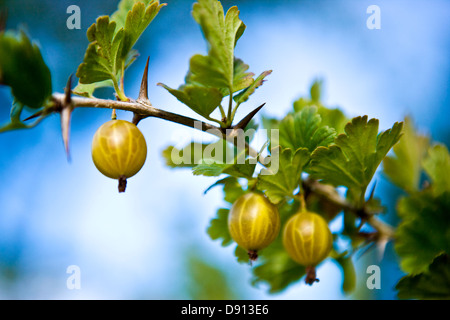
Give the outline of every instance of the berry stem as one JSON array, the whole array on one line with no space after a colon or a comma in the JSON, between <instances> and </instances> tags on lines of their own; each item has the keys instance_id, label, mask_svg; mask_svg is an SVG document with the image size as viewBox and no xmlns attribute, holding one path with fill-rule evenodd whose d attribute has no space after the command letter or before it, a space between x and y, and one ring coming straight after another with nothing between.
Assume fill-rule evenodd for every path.
<instances>
[{"instance_id":1,"label":"berry stem","mask_svg":"<svg viewBox=\"0 0 450 320\"><path fill-rule=\"evenodd\" d=\"M257 250L248 250L248 254L250 261L256 261L258 257Z\"/></svg>"},{"instance_id":2,"label":"berry stem","mask_svg":"<svg viewBox=\"0 0 450 320\"><path fill-rule=\"evenodd\" d=\"M120 176L118 182L119 180L118 187L119 193L125 192L127 183L127 179L124 175Z\"/></svg>"},{"instance_id":3,"label":"berry stem","mask_svg":"<svg viewBox=\"0 0 450 320\"><path fill-rule=\"evenodd\" d=\"M305 283L311 286L314 282L319 282L319 279L316 278L316 271L315 266L307 266L306 269L306 274Z\"/></svg>"}]
</instances>

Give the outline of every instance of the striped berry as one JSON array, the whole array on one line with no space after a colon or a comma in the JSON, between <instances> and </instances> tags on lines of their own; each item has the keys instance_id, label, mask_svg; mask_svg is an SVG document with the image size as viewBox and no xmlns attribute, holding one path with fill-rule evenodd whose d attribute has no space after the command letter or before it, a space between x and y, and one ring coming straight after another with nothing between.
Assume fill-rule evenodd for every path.
<instances>
[{"instance_id":1,"label":"striped berry","mask_svg":"<svg viewBox=\"0 0 450 320\"><path fill-rule=\"evenodd\" d=\"M264 195L252 192L244 195L236 200L231 209L228 218L228 225L231 236L236 242L240 246L248 251L251 260L256 260L257 256L257 251L266 247L273 242L279 233L280 227L280 216L277 207L272 204Z\"/></svg>"},{"instance_id":2,"label":"striped berry","mask_svg":"<svg viewBox=\"0 0 450 320\"><path fill-rule=\"evenodd\" d=\"M146 159L147 151L146 141L139 129L133 123L123 120L112 120L103 124L95 133L92 143L92 158L95 165L101 173L110 178L119 180L119 192L125 191L126 183L126 179L135 175L142 167Z\"/></svg>"}]
</instances>

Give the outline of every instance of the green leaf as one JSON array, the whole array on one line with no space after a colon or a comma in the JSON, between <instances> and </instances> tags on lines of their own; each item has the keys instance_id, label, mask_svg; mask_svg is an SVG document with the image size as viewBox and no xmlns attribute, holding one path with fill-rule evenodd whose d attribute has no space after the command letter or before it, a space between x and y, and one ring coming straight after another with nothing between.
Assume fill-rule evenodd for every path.
<instances>
[{"instance_id":1,"label":"green leaf","mask_svg":"<svg viewBox=\"0 0 450 320\"><path fill-rule=\"evenodd\" d=\"M239 100L236 107L242 102L246 101L256 88L262 84L264 77L271 72L266 72L256 79L253 79L254 74L248 71L248 65L234 56L234 49L237 41L244 32L245 26L239 18L239 10L235 6L230 8L225 15L220 1L212 0L199 0L193 7L193 17L200 26L208 45L208 55L195 54L190 60L189 70L185 79L185 85L180 86L177 90L171 88L163 84L160 84L179 100L199 114L207 118L221 103L224 96L243 90L238 96Z\"/></svg>"},{"instance_id":2,"label":"green leaf","mask_svg":"<svg viewBox=\"0 0 450 320\"><path fill-rule=\"evenodd\" d=\"M280 123L279 128L279 142L282 147L286 148L290 148L295 150L299 148L307 148L311 153L319 146L327 146L334 142L334 139L336 135L335 130L326 126L321 126L321 118L315 106L304 108L304 109L292 115L292 114L287 115Z\"/></svg>"},{"instance_id":3,"label":"green leaf","mask_svg":"<svg viewBox=\"0 0 450 320\"><path fill-rule=\"evenodd\" d=\"M414 276L406 276L401 279L396 286L398 293L398 298L403 299L430 299L434 300L441 299L450 300L450 259L448 254L442 254L434 259L432 263L426 271Z\"/></svg>"},{"instance_id":4,"label":"green leaf","mask_svg":"<svg viewBox=\"0 0 450 320\"><path fill-rule=\"evenodd\" d=\"M186 290L189 295L189 299L198 300L230 300L239 299L235 292L236 288L227 278L227 274L225 268L222 266L216 266L207 262L202 256L204 254L192 253L192 251L186 250L188 253L186 264L187 264L187 281Z\"/></svg>"},{"instance_id":5,"label":"green leaf","mask_svg":"<svg viewBox=\"0 0 450 320\"><path fill-rule=\"evenodd\" d=\"M427 174L432 180L432 189L435 195L438 195L442 193L450 190L450 156L448 150L445 145L439 144L430 148L426 157L423 162L423 166Z\"/></svg>"},{"instance_id":6,"label":"green leaf","mask_svg":"<svg viewBox=\"0 0 450 320\"><path fill-rule=\"evenodd\" d=\"M253 85L257 81L262 82L258 86L262 85L263 80L253 80L254 73L248 72L249 66L240 59L234 57L233 86L233 93L249 87ZM225 96L229 94L229 90L226 88L224 95ZM270 71L267 75L271 73ZM261 74L258 78L262 76ZM263 78L266 76L264 74Z\"/></svg>"},{"instance_id":7,"label":"green leaf","mask_svg":"<svg viewBox=\"0 0 450 320\"><path fill-rule=\"evenodd\" d=\"M35 127L42 119L43 118L40 118L31 124L26 124L21 121L20 117L22 112L24 108L24 105L17 101L14 101L11 109L10 116L11 121L8 123L4 125L0 126L0 133L13 130L22 129L27 129Z\"/></svg>"},{"instance_id":8,"label":"green leaf","mask_svg":"<svg viewBox=\"0 0 450 320\"><path fill-rule=\"evenodd\" d=\"M160 4L159 1L146 1L146 3L138 1L134 4L132 8L127 14L124 27L124 34L121 51L120 57L122 62L123 62L132 49L135 44L142 34L146 29L159 12L162 7L167 4ZM118 68L122 64L118 63Z\"/></svg>"},{"instance_id":9,"label":"green leaf","mask_svg":"<svg viewBox=\"0 0 450 320\"><path fill-rule=\"evenodd\" d=\"M429 143L429 138L418 134L415 129L409 118L405 118L402 139L393 148L395 156L387 156L383 161L383 167L385 175L396 185L408 192L414 192L419 190L420 177L422 172L422 161L425 156Z\"/></svg>"},{"instance_id":10,"label":"green leaf","mask_svg":"<svg viewBox=\"0 0 450 320\"><path fill-rule=\"evenodd\" d=\"M76 74L79 79L80 83L87 84L106 80L110 79L117 82L121 70L116 68L119 51L124 35L123 29L120 29L116 34L116 22L110 20L109 16L103 16L98 18L96 22L87 30L87 36L90 43L86 51L83 63L79 66Z\"/></svg>"},{"instance_id":11,"label":"green leaf","mask_svg":"<svg viewBox=\"0 0 450 320\"><path fill-rule=\"evenodd\" d=\"M351 256L340 256L335 259L335 261L339 264L342 269L343 275L342 289L344 293L349 294L355 290L356 286L356 273L354 265Z\"/></svg>"},{"instance_id":12,"label":"green leaf","mask_svg":"<svg viewBox=\"0 0 450 320\"><path fill-rule=\"evenodd\" d=\"M230 84L219 67L213 65L211 59L207 56L197 54L191 57L189 71L190 69L190 78L192 82L198 83L203 87L225 88L224 91L229 91L228 87Z\"/></svg>"},{"instance_id":13,"label":"green leaf","mask_svg":"<svg viewBox=\"0 0 450 320\"><path fill-rule=\"evenodd\" d=\"M210 159L202 159L199 164L194 167L193 168L193 174L196 175L210 176L210 177L214 176L218 176L225 172L224 171L229 165L227 164L215 162L214 160Z\"/></svg>"},{"instance_id":14,"label":"green leaf","mask_svg":"<svg viewBox=\"0 0 450 320\"><path fill-rule=\"evenodd\" d=\"M335 140L335 144L328 147L319 147L313 152L311 157L310 172L314 178L322 180L335 186L345 186L351 189L359 197L363 197L366 189L379 165L390 149L397 143L400 138L402 129L402 123L395 123L392 128L378 134L378 119L370 119L368 122L368 116L353 118L351 122L346 125L345 130L346 134L340 134Z\"/></svg>"},{"instance_id":15,"label":"green leaf","mask_svg":"<svg viewBox=\"0 0 450 320\"><path fill-rule=\"evenodd\" d=\"M234 162L229 164L225 163L218 162L212 159L203 159L200 163L193 168L193 174L195 175L214 176L218 176L222 174L228 174L232 176L245 178L247 179L251 179L253 175L256 165L256 159L245 159L245 161L241 163Z\"/></svg>"},{"instance_id":16,"label":"green leaf","mask_svg":"<svg viewBox=\"0 0 450 320\"><path fill-rule=\"evenodd\" d=\"M257 160L252 158L245 159L245 162L241 163L235 163L227 167L223 172L232 176L245 178L248 179L252 179L256 166Z\"/></svg>"},{"instance_id":17,"label":"green leaf","mask_svg":"<svg viewBox=\"0 0 450 320\"><path fill-rule=\"evenodd\" d=\"M203 151L209 144L204 144L193 142L182 149L178 149L172 146L167 147L162 153L163 157L166 161L166 165L172 168L191 168L197 165L201 160L203 156Z\"/></svg>"},{"instance_id":18,"label":"green leaf","mask_svg":"<svg viewBox=\"0 0 450 320\"><path fill-rule=\"evenodd\" d=\"M38 46L32 43L28 37L23 31L17 32L8 31L6 32L0 32L0 84L10 86L15 100L24 105L30 108L36 109L41 108L50 97L52 93L52 84L50 71L43 59Z\"/></svg>"},{"instance_id":19,"label":"green leaf","mask_svg":"<svg viewBox=\"0 0 450 320\"><path fill-rule=\"evenodd\" d=\"M166 165L173 168L191 168L196 166L201 163L205 163L202 160L203 158L212 160L218 163L233 163L234 156L235 154L233 150L225 140L221 139L209 144L204 144L193 142L182 148L181 150L172 146L167 147L162 153L162 154L166 161Z\"/></svg>"},{"instance_id":20,"label":"green leaf","mask_svg":"<svg viewBox=\"0 0 450 320\"><path fill-rule=\"evenodd\" d=\"M264 116L262 116L261 119L262 124L263 128L270 131L272 129L279 129L280 120L277 119Z\"/></svg>"},{"instance_id":21,"label":"green leaf","mask_svg":"<svg viewBox=\"0 0 450 320\"><path fill-rule=\"evenodd\" d=\"M250 261L248 253L248 251L237 245L234 254L235 252L235 257L237 258L237 262L242 263L246 263L247 265Z\"/></svg>"},{"instance_id":22,"label":"green leaf","mask_svg":"<svg viewBox=\"0 0 450 320\"><path fill-rule=\"evenodd\" d=\"M295 151L288 149L284 149L280 146L273 149L271 155L271 166L267 169L263 169L258 177L258 182L257 186L259 190L264 191L266 195L272 203L277 204L279 203L287 197L293 197L293 193L300 183L301 174L305 165L307 164L310 159L309 149L301 148Z\"/></svg>"},{"instance_id":23,"label":"green leaf","mask_svg":"<svg viewBox=\"0 0 450 320\"><path fill-rule=\"evenodd\" d=\"M116 26L118 30L125 27L125 25L128 13L132 10L134 5L138 2L141 2L147 5L155 0L121 0L118 5L116 10L111 16L111 20L116 22Z\"/></svg>"},{"instance_id":24,"label":"green leaf","mask_svg":"<svg viewBox=\"0 0 450 320\"><path fill-rule=\"evenodd\" d=\"M228 219L229 209L220 208L216 214L216 218L212 219L208 228L207 231L208 234L212 240L216 240L221 239L221 246L226 246L230 245L233 241L229 232L228 225Z\"/></svg>"},{"instance_id":25,"label":"green leaf","mask_svg":"<svg viewBox=\"0 0 450 320\"><path fill-rule=\"evenodd\" d=\"M221 102L223 97L221 93L218 89L214 88L209 88L201 86L191 85L186 85L182 86L178 89L173 89L159 82L158 85L163 87L179 100L190 108L195 112L204 117L208 118L211 113L219 106Z\"/></svg>"},{"instance_id":26,"label":"green leaf","mask_svg":"<svg viewBox=\"0 0 450 320\"><path fill-rule=\"evenodd\" d=\"M322 120L322 126L327 126L335 129L338 134L343 133L345 125L349 122L349 120L340 109L336 108L328 108L324 106L320 103L315 101L303 98L301 98L294 102L294 111L299 112L306 108L313 106L317 106L317 111L320 116Z\"/></svg>"},{"instance_id":27,"label":"green leaf","mask_svg":"<svg viewBox=\"0 0 450 320\"><path fill-rule=\"evenodd\" d=\"M450 255L450 192L445 192L440 195L435 197L428 192L424 192L412 197L403 198L398 202L397 211L402 220L396 231L395 238L395 249L401 259L400 266L405 272L415 274L425 271L428 266L436 256L444 252Z\"/></svg>"},{"instance_id":28,"label":"green leaf","mask_svg":"<svg viewBox=\"0 0 450 320\"><path fill-rule=\"evenodd\" d=\"M80 84L90 84L111 79L115 88L116 87L123 72L136 58L138 52L132 48L141 35L165 4L159 4L159 1L149 0L138 1L132 0L122 0L119 4L118 10L111 17L105 16L99 17L96 22L88 29L87 36L90 43L86 51L84 59L78 68L77 75ZM98 86L77 87L76 93L85 96L92 97L95 89L101 86L111 85L106 82Z\"/></svg>"},{"instance_id":29,"label":"green leaf","mask_svg":"<svg viewBox=\"0 0 450 320\"><path fill-rule=\"evenodd\" d=\"M224 80L223 76L224 75L210 65L211 62L208 56L198 54L193 56L190 61L190 67L186 81L186 84L194 83L197 85L207 87L215 87L225 96L229 95L230 91L228 86L229 84ZM232 91L233 93L248 87L254 82L253 78L254 74L246 71L248 70L249 66L239 59L234 58L233 72Z\"/></svg>"},{"instance_id":30,"label":"green leaf","mask_svg":"<svg viewBox=\"0 0 450 320\"><path fill-rule=\"evenodd\" d=\"M311 100L316 103L319 103L321 99L322 92L323 82L322 80L316 80L312 85L310 91Z\"/></svg>"},{"instance_id":31,"label":"green leaf","mask_svg":"<svg viewBox=\"0 0 450 320\"><path fill-rule=\"evenodd\" d=\"M228 246L234 242L229 232L228 225L228 221L229 209L220 208L216 214L216 218L212 219L208 228L207 231L208 234L212 240L221 240L221 246ZM247 251L241 247L237 245L234 253L239 263L248 263L249 259Z\"/></svg>"},{"instance_id":32,"label":"green leaf","mask_svg":"<svg viewBox=\"0 0 450 320\"><path fill-rule=\"evenodd\" d=\"M85 97L92 98L94 97L94 91L99 88L102 88L113 87L113 82L109 79L107 80L106 80L89 84L85 84L79 83L78 84L72 91L74 94Z\"/></svg>"},{"instance_id":33,"label":"green leaf","mask_svg":"<svg viewBox=\"0 0 450 320\"><path fill-rule=\"evenodd\" d=\"M281 236L277 236L279 237L268 247L259 252L258 260L259 264L253 268L253 275L252 284L257 285L260 283L264 283L269 285L269 293L277 293L282 291L288 287L291 284L300 280L305 274L305 268L291 259L282 245Z\"/></svg>"},{"instance_id":34,"label":"green leaf","mask_svg":"<svg viewBox=\"0 0 450 320\"><path fill-rule=\"evenodd\" d=\"M217 181L205 190L205 194L212 188L216 186L223 185L224 199L228 203L232 204L241 196L245 193L245 192L242 187L237 178L232 176L229 176L225 178Z\"/></svg>"},{"instance_id":35,"label":"green leaf","mask_svg":"<svg viewBox=\"0 0 450 320\"><path fill-rule=\"evenodd\" d=\"M262 73L251 83L251 85L241 92L233 97L236 103L241 103L246 102L249 98L255 91L255 90L263 84L264 80L264 78L271 74L273 70L269 70Z\"/></svg>"},{"instance_id":36,"label":"green leaf","mask_svg":"<svg viewBox=\"0 0 450 320\"><path fill-rule=\"evenodd\" d=\"M193 7L193 17L200 26L204 36L208 43L208 47L209 51L207 56L196 55L191 59L190 68L193 81L201 83L205 86L213 86L219 88L225 88L234 90L234 73L235 69L234 64L234 50L236 43L243 33L245 29L245 25L239 18L239 11L236 6L231 7L225 16L221 2L214 0L199 0Z\"/></svg>"}]
</instances>

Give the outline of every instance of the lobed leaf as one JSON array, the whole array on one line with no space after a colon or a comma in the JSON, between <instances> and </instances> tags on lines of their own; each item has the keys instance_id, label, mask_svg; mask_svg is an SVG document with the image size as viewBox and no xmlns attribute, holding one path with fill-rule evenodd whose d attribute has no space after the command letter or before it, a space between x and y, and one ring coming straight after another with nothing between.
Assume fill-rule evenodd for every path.
<instances>
[{"instance_id":1,"label":"lobed leaf","mask_svg":"<svg viewBox=\"0 0 450 320\"><path fill-rule=\"evenodd\" d=\"M231 204L233 204L239 197L245 193L245 192L242 187L237 178L232 176L227 177L217 181L205 190L205 194L212 188L221 185L223 186L224 198L225 201Z\"/></svg>"},{"instance_id":2,"label":"lobed leaf","mask_svg":"<svg viewBox=\"0 0 450 320\"><path fill-rule=\"evenodd\" d=\"M124 27L124 37L122 42L121 49L120 58L118 66L125 61L130 52L137 41L143 33L159 12L161 8L167 4L160 4L159 1L148 1L144 2L138 1L133 5L132 9L128 11L125 22Z\"/></svg>"},{"instance_id":3,"label":"lobed leaf","mask_svg":"<svg viewBox=\"0 0 450 320\"><path fill-rule=\"evenodd\" d=\"M202 159L212 159L217 163L223 163L232 162L235 154L233 150L225 140L220 139L213 143L205 144L194 142L190 143L181 149L170 146L163 150L162 154L166 161L166 165L173 168L192 168L203 162Z\"/></svg>"},{"instance_id":4,"label":"lobed leaf","mask_svg":"<svg viewBox=\"0 0 450 320\"><path fill-rule=\"evenodd\" d=\"M263 84L263 80L271 71L264 72L257 78L253 79L254 73L248 72L249 66L234 56L234 49L238 40L242 35L245 29L245 24L239 19L239 11L236 6L230 8L225 15L221 2L214 0L199 0L193 7L193 17L200 26L208 46L208 55L195 54L190 60L189 70L185 79L185 83L176 90L160 84L180 101L202 116L207 117L219 106L223 98L236 92L242 91L233 98L236 102L236 109L239 104L248 100L249 96L255 92L256 88ZM202 98L196 99L191 96L197 92ZM205 100L212 103L205 105ZM229 113L231 114L231 107Z\"/></svg>"},{"instance_id":5,"label":"lobed leaf","mask_svg":"<svg viewBox=\"0 0 450 320\"><path fill-rule=\"evenodd\" d=\"M349 294L351 293L355 290L356 286L356 273L354 264L352 260L351 255L349 256L340 256L335 259L335 261L339 264L342 269L343 279L342 285L342 289L345 294Z\"/></svg>"},{"instance_id":6,"label":"lobed leaf","mask_svg":"<svg viewBox=\"0 0 450 320\"><path fill-rule=\"evenodd\" d=\"M255 90L263 84L264 80L264 78L271 74L273 70L269 70L260 74L255 80L251 79L252 80L251 85L241 92L233 97L236 103L241 103L246 102L249 98L255 91ZM247 82L244 83L247 84Z\"/></svg>"},{"instance_id":7,"label":"lobed leaf","mask_svg":"<svg viewBox=\"0 0 450 320\"><path fill-rule=\"evenodd\" d=\"M189 296L189 299L198 300L233 300L238 298L235 287L228 281L226 271L222 266L217 266L210 263L202 256L204 255L187 250L187 260L185 265L187 270L187 292Z\"/></svg>"},{"instance_id":8,"label":"lobed leaf","mask_svg":"<svg viewBox=\"0 0 450 320\"><path fill-rule=\"evenodd\" d=\"M203 86L199 86L190 84L181 86L179 89L173 89L161 83L157 84L161 86L178 99L178 100L186 105L194 111L204 117L208 118L211 113L219 106L221 102L223 97L221 93L218 89L214 88L208 88Z\"/></svg>"},{"instance_id":9,"label":"lobed leaf","mask_svg":"<svg viewBox=\"0 0 450 320\"><path fill-rule=\"evenodd\" d=\"M207 231L208 234L212 240L216 240L221 239L221 246L227 246L233 242L233 240L229 232L228 225L228 219L229 209L220 208L216 214L216 218L212 219L208 228Z\"/></svg>"},{"instance_id":10,"label":"lobed leaf","mask_svg":"<svg viewBox=\"0 0 450 320\"><path fill-rule=\"evenodd\" d=\"M299 148L307 148L311 153L319 146L324 146L326 147L332 143L336 135L335 130L326 126L321 126L321 118L317 111L317 107L311 106L293 114L288 115L279 123L279 144L285 148L290 148L295 150Z\"/></svg>"},{"instance_id":11,"label":"lobed leaf","mask_svg":"<svg viewBox=\"0 0 450 320\"><path fill-rule=\"evenodd\" d=\"M291 259L282 245L281 236L277 236L279 237L268 247L260 252L258 258L259 264L253 268L253 275L252 284L257 285L260 283L264 283L269 285L269 293L277 293L282 291L288 287L291 284L300 280L305 274L305 268Z\"/></svg>"},{"instance_id":12,"label":"lobed leaf","mask_svg":"<svg viewBox=\"0 0 450 320\"><path fill-rule=\"evenodd\" d=\"M248 256L248 251L237 245L234 253L236 258L237 258L237 262L246 264L250 263L249 254Z\"/></svg>"},{"instance_id":13,"label":"lobed leaf","mask_svg":"<svg viewBox=\"0 0 450 320\"><path fill-rule=\"evenodd\" d=\"M429 149L426 157L423 161L423 166L427 174L431 178L432 184L432 189L435 195L439 195L446 191L450 193L450 155L446 146L441 144L437 144Z\"/></svg>"},{"instance_id":14,"label":"lobed leaf","mask_svg":"<svg viewBox=\"0 0 450 320\"><path fill-rule=\"evenodd\" d=\"M301 175L303 169L310 159L310 154L307 148L301 148L294 151L291 149L285 149L279 146L273 149L271 155L272 161L279 162L276 164L273 163L268 169L263 169L258 177L258 181L257 186L259 190L263 191L272 203L277 204L279 203L287 197L294 197L293 192L299 187ZM277 169L276 173L273 169Z\"/></svg>"},{"instance_id":15,"label":"lobed leaf","mask_svg":"<svg viewBox=\"0 0 450 320\"><path fill-rule=\"evenodd\" d=\"M181 149L178 149L172 146L167 147L162 153L163 158L166 160L166 165L172 168L191 168L197 165L201 160L203 156L203 152L208 145L209 144L204 144L193 142Z\"/></svg>"},{"instance_id":16,"label":"lobed leaf","mask_svg":"<svg viewBox=\"0 0 450 320\"><path fill-rule=\"evenodd\" d=\"M346 125L345 130L345 134L341 134L335 138L335 144L328 147L318 147L311 155L310 173L314 178L322 180L335 186L345 186L351 189L360 196L364 195L366 189L379 165L390 149L397 143L401 136L402 128L402 123L395 123L392 128L378 134L378 119L370 119L368 122L368 116L353 118L351 122Z\"/></svg>"},{"instance_id":17,"label":"lobed leaf","mask_svg":"<svg viewBox=\"0 0 450 320\"><path fill-rule=\"evenodd\" d=\"M405 118L402 139L393 147L394 155L396 156L387 156L383 161L383 165L384 173L394 184L408 192L414 192L419 190L419 186L422 169L422 160L424 159L429 143L429 138L418 134L415 129L409 118Z\"/></svg>"},{"instance_id":18,"label":"lobed leaf","mask_svg":"<svg viewBox=\"0 0 450 320\"><path fill-rule=\"evenodd\" d=\"M435 258L427 270L419 274L413 276L409 275L404 277L397 283L396 288L398 291L398 298L403 299L430 299L434 300L441 299L450 300L450 259L448 254L443 254Z\"/></svg>"},{"instance_id":19,"label":"lobed leaf","mask_svg":"<svg viewBox=\"0 0 450 320\"><path fill-rule=\"evenodd\" d=\"M212 219L208 228L207 231L208 234L212 240L221 240L221 246L228 246L234 242L229 232L228 225L228 221L229 209L220 208L216 214L216 218ZM236 258L239 263L249 263L248 251L237 245L234 252Z\"/></svg>"},{"instance_id":20,"label":"lobed leaf","mask_svg":"<svg viewBox=\"0 0 450 320\"><path fill-rule=\"evenodd\" d=\"M343 133L345 125L350 121L339 108L329 108L324 106L321 102L323 84L323 80L315 80L311 86L310 91L310 97L304 97L300 98L294 102L294 111L298 112L308 107L315 106L317 107L317 111L320 116L322 120L322 125L330 127L335 129L338 134Z\"/></svg>"},{"instance_id":21,"label":"lobed leaf","mask_svg":"<svg viewBox=\"0 0 450 320\"><path fill-rule=\"evenodd\" d=\"M401 259L400 266L406 273L416 274L424 272L436 256L443 253L450 254L450 192L447 191L436 197L429 192L424 192L411 197L402 198L397 205L397 211L402 220L397 228L395 236L395 249Z\"/></svg>"},{"instance_id":22,"label":"lobed leaf","mask_svg":"<svg viewBox=\"0 0 450 320\"><path fill-rule=\"evenodd\" d=\"M190 69L192 73L192 80L201 83L205 86L211 86L228 88L234 89L234 70L234 50L236 43L243 33L245 29L245 25L239 18L239 11L236 6L231 7L225 15L220 1L214 0L199 0L193 7L193 17L200 26L204 36L208 43L208 56L195 55L191 60Z\"/></svg>"},{"instance_id":23,"label":"lobed leaf","mask_svg":"<svg viewBox=\"0 0 450 320\"><path fill-rule=\"evenodd\" d=\"M87 84L103 81L110 79L117 82L120 70L116 68L119 54L119 50L124 36L123 28L116 33L116 22L110 20L109 16L103 16L98 18L96 22L87 30L87 36L90 43L86 51L83 63L80 64L76 74L79 79L80 83Z\"/></svg>"},{"instance_id":24,"label":"lobed leaf","mask_svg":"<svg viewBox=\"0 0 450 320\"><path fill-rule=\"evenodd\" d=\"M224 163L218 162L212 159L202 159L199 164L193 167L193 174L195 175L214 176L218 176L222 174L227 174L235 177L239 177L248 179L252 179L253 174L256 166L256 159L245 159L245 161L241 163L236 162L232 163Z\"/></svg>"},{"instance_id":25,"label":"lobed leaf","mask_svg":"<svg viewBox=\"0 0 450 320\"><path fill-rule=\"evenodd\" d=\"M321 99L323 88L323 81L321 80L317 80L315 81L314 81L310 89L310 92L311 100L316 103L319 103Z\"/></svg>"},{"instance_id":26,"label":"lobed leaf","mask_svg":"<svg viewBox=\"0 0 450 320\"><path fill-rule=\"evenodd\" d=\"M263 79L257 80L253 80L254 73L248 72L249 66L240 59L235 57L234 59L233 82L233 93L250 87L254 85L256 81L260 82L258 86L262 85ZM226 88L224 95L225 96L229 94L229 90ZM259 77L263 76L263 78L267 75L260 75ZM249 92L248 96L252 94L254 91L250 93Z\"/></svg>"},{"instance_id":27,"label":"lobed leaf","mask_svg":"<svg viewBox=\"0 0 450 320\"><path fill-rule=\"evenodd\" d=\"M96 22L87 30L87 36L90 43L87 48L83 62L79 66L76 74L79 79L79 85L74 89L74 93L83 96L92 97L96 88L117 85L124 72L137 57L137 51L132 48L154 18L165 4L160 4L159 1L151 0L122 0L118 5L118 9L111 17L105 16L99 17ZM98 85L87 85L102 82ZM106 81L111 79L113 82Z\"/></svg>"}]
</instances>

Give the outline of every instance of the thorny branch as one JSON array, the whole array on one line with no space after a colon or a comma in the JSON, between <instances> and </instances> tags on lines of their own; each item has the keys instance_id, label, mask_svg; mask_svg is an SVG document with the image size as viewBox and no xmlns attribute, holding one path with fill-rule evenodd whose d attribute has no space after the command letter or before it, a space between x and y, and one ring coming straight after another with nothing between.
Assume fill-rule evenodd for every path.
<instances>
[{"instance_id":1,"label":"thorny branch","mask_svg":"<svg viewBox=\"0 0 450 320\"><path fill-rule=\"evenodd\" d=\"M147 101L141 99L135 100L131 100L127 102L104 99L77 97L73 96L71 99L71 103L73 108L85 107L114 109L134 112L134 119L138 118L139 121L145 118L153 117L162 119L204 131L226 140L232 141L235 136L236 136L238 129L243 129L249 123L250 119L245 123L239 122L239 124L226 129L192 118L159 109L154 107ZM63 103L66 98L64 94L60 93L54 93L52 97L53 101L58 105ZM249 149L250 156L255 157L257 156L257 152L253 149ZM254 110L259 110L263 107L261 106ZM254 116L257 112L252 112Z\"/></svg>"},{"instance_id":2,"label":"thorny branch","mask_svg":"<svg viewBox=\"0 0 450 320\"><path fill-rule=\"evenodd\" d=\"M375 216L376 212L371 211L368 207L364 206L361 208L356 207L338 194L335 189L316 180L308 178L302 181L302 185L303 189L315 194L326 201L338 207L339 209L351 212L361 219L361 225L366 222L373 227L376 231L375 233L366 234L366 239L375 243L378 249L378 255L381 260L387 243L395 237L395 228L379 219ZM362 232L360 235L364 235Z\"/></svg>"},{"instance_id":3,"label":"thorny branch","mask_svg":"<svg viewBox=\"0 0 450 320\"><path fill-rule=\"evenodd\" d=\"M135 100L121 101L94 98L74 97L70 97L70 80L68 83L69 88L66 88L65 94L59 93L53 93L52 99L55 106L52 111L60 112L66 109L72 110L79 107L85 107L115 109L133 112L133 123L137 124L143 119L151 117L162 119L200 130L214 135L231 143L236 144L236 139L239 129L244 129L250 121L264 105L260 106L251 112L236 125L228 128L223 128L195 119L153 107L148 97L148 59L147 61L140 87L139 97ZM377 231L376 240L379 244L384 244L388 241L394 238L394 228L388 224L378 219L367 207L357 208L339 195L333 188L334 192L328 186L321 183L319 181L308 178L303 181L303 188L304 188L342 209L352 212L363 221L368 223ZM251 157L258 157L258 161L263 165L267 163L266 159L246 143L245 147ZM48 114L42 113L35 116ZM70 108L68 108L68 101L70 104ZM67 136L63 137L68 140Z\"/></svg>"}]
</instances>

